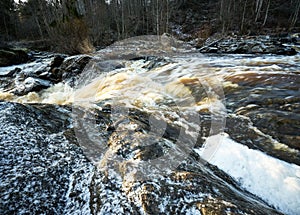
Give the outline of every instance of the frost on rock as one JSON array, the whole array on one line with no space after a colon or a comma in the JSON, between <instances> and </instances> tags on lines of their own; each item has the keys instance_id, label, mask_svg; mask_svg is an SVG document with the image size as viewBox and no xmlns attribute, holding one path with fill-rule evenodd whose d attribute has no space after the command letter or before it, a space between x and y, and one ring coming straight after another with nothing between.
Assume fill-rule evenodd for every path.
<instances>
[{"instance_id":1,"label":"frost on rock","mask_svg":"<svg viewBox=\"0 0 300 215\"><path fill-rule=\"evenodd\" d=\"M122 170L118 172L113 169L100 169L93 165L85 156L82 150L77 143L72 126L69 107L53 105L25 105L0 101L0 214L231 214L279 214L255 197L238 188L237 184L228 176L216 168L208 164L204 165L198 165L195 158L190 158L170 174L143 181L127 180L126 175ZM103 114L99 123L108 122L107 116ZM144 123L143 119L136 118L140 123ZM111 146L115 148L116 144L111 142ZM114 137L123 138L115 133ZM113 131L108 135L113 135Z\"/></svg>"}]
</instances>

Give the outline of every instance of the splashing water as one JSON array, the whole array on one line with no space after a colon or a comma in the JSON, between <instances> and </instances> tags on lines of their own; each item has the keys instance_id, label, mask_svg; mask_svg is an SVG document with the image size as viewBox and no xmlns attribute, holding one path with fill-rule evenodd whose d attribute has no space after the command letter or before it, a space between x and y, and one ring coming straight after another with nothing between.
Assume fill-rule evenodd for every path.
<instances>
[{"instance_id":1,"label":"splashing water","mask_svg":"<svg viewBox=\"0 0 300 215\"><path fill-rule=\"evenodd\" d=\"M130 108L134 108L150 114L160 112L160 116L164 122L174 125L179 125L187 130L192 127L197 129L198 121L187 120L183 117L189 112L200 114L210 113L215 118L223 114L223 118L216 119L212 134L216 134L219 140L213 141L215 136L208 138L204 145L195 147L193 150L237 180L243 188L256 195L286 214L299 214L300 185L299 176L299 126L297 131L300 102L299 84L300 56L279 56L267 55L263 56L247 55L226 55L222 56L191 54L179 56L173 56L169 62L150 68L148 60L124 61L126 67L108 72L99 71L90 67L86 67L86 72L90 72L90 78L79 81L75 90L66 84L60 83L37 93L33 92L23 96L18 96L5 92L0 92L0 99L25 103L39 103L72 104L80 105L86 108L95 108L100 109L108 105L115 107L116 111L114 118L118 118L117 107L125 107L123 114L127 115ZM245 118L251 121L247 128L243 127L239 128L240 124L229 125L227 130L234 130L226 138L220 137L227 110L245 123ZM224 140L222 145L213 146L213 150L204 156L203 149L208 148L220 140ZM189 138L196 139L196 134L191 131ZM274 195L266 190L267 186L273 189ZM134 125L129 124L126 128L134 130ZM284 145L285 147L278 148L272 146ZM140 159L131 162L141 163ZM107 152L106 157L113 156ZM282 148L286 149L280 155ZM226 97L226 108L224 103ZM221 95L223 90L225 95ZM277 120L279 124L274 124ZM290 200L295 200L292 204ZM249 129L250 125L254 128Z\"/></svg>"}]
</instances>

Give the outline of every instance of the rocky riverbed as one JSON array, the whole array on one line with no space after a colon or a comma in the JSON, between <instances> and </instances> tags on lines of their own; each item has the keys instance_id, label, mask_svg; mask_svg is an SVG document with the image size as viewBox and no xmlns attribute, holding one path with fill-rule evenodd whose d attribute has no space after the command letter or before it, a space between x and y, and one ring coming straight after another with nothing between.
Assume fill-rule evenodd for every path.
<instances>
[{"instance_id":1,"label":"rocky riverbed","mask_svg":"<svg viewBox=\"0 0 300 215\"><path fill-rule=\"evenodd\" d=\"M0 208L0 214L290 214L299 214L300 180L299 111L300 57L293 48L297 41L287 47L296 52L285 55L263 54L200 54L199 52L214 46L210 45L200 50L193 49L188 45L166 38L157 41L152 37L148 40L141 38L118 42L112 46L89 55L69 56L60 54L31 52L29 62L0 68ZM224 43L219 40L217 47Z\"/></svg>"},{"instance_id":2,"label":"rocky riverbed","mask_svg":"<svg viewBox=\"0 0 300 215\"><path fill-rule=\"evenodd\" d=\"M292 35L278 36L245 36L221 37L222 38L214 37L208 38L204 44L199 50L203 53L216 53L239 54L265 54L288 55L295 55L299 51L300 39L299 34L290 34Z\"/></svg>"}]
</instances>

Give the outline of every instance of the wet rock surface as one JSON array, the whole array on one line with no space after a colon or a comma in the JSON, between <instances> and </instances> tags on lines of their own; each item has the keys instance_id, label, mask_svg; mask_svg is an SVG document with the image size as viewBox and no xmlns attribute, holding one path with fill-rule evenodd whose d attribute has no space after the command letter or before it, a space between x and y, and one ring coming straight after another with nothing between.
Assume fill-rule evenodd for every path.
<instances>
[{"instance_id":1,"label":"wet rock surface","mask_svg":"<svg viewBox=\"0 0 300 215\"><path fill-rule=\"evenodd\" d=\"M125 90L129 85L129 99L136 98L136 89L147 89L152 92L150 99L156 98L154 107L145 102L148 95L141 90L135 108L129 108L125 115L112 116L113 109L110 102L110 97L103 97L94 104L98 109L72 108L68 106L34 104L28 105L0 101L0 214L148 214L281 214L260 199L243 189L243 180L227 174L216 167L203 161L199 153L208 136L224 132L238 144L250 151L261 152L270 159L276 158L277 162L286 161L287 165L300 165L299 142L299 106L299 75L298 56L288 56L282 61L282 56L264 55L257 57L249 55L245 58L240 55L208 55L207 59L198 53L195 60L190 54L174 57L175 50L158 50L158 56L146 55L149 51L142 49L131 55L138 41L128 41L130 45L125 51L125 59L117 59L122 46L117 44L92 56L82 55L69 57L65 55L44 53L32 53L32 62L22 65L0 68L0 89L20 96L46 89L58 83L73 86L76 79L86 69L91 71L80 77L83 85L92 78L101 77L101 84L111 90ZM213 115L205 82L220 84L215 88L224 90L224 98L227 111L225 129L217 126L211 133L212 118L224 114L218 107ZM163 85L146 85L152 81L171 82L167 92L179 97L188 95L192 96L194 102L188 103L191 107L178 107L173 97L159 97ZM170 154L165 164L171 167L164 172L153 161ZM188 111L192 108L199 118L197 124L191 123L194 116ZM186 153L181 160L172 153L177 151ZM192 134L196 129L199 135L194 143ZM222 84L215 82L215 75L222 79ZM171 54L169 58L161 56L165 51ZM171 166L175 159L180 161L176 167ZM122 96L117 98L121 105L125 101ZM220 106L212 97L212 106ZM149 42L149 47L157 47L156 43ZM189 146L184 149L178 140ZM184 59L187 64L175 64ZM135 167L139 163L152 165ZM131 88L140 83L141 88ZM86 88L96 92L98 88ZM152 79L146 79L148 74Z\"/></svg>"},{"instance_id":2,"label":"wet rock surface","mask_svg":"<svg viewBox=\"0 0 300 215\"><path fill-rule=\"evenodd\" d=\"M21 49L7 48L3 49L0 49L0 67L5 66L7 66L19 64L28 62L30 58L26 51Z\"/></svg>"},{"instance_id":3,"label":"wet rock surface","mask_svg":"<svg viewBox=\"0 0 300 215\"><path fill-rule=\"evenodd\" d=\"M257 123L255 119L257 113L256 111L251 111L246 115L251 117L246 117L243 115L232 115L230 114L226 120L226 127L225 131L231 136L231 138L240 143L247 146L252 149L260 150L271 156L285 161L289 163L294 163L300 166L300 154L298 150L292 150L300 147L296 144L291 144L294 142L293 140L298 138L298 134L290 135L295 139L283 139L287 134L285 134L285 129L280 130L275 128L271 131L264 128L271 126L268 122L261 123ZM273 119L267 117L263 119L266 121L274 120L273 124L277 124L280 119L276 114ZM300 127L296 123L294 133ZM276 139L280 136L282 139ZM284 125L287 126L288 124Z\"/></svg>"},{"instance_id":4,"label":"wet rock surface","mask_svg":"<svg viewBox=\"0 0 300 215\"><path fill-rule=\"evenodd\" d=\"M75 82L85 69L91 69L90 65L95 67L95 75L112 71L116 69L124 68L124 60L110 59L110 55L106 53L95 56L83 55L70 56L40 52L33 52L31 55L32 62L25 64L0 68L0 88L5 92L9 92L19 96L26 95L31 92L38 92L44 89L46 89L58 83L67 83L69 86L74 87ZM144 56L142 55L128 60L133 61L144 59L144 61L150 63L144 68L149 70L165 65L173 61L162 57L154 56Z\"/></svg>"},{"instance_id":5,"label":"wet rock surface","mask_svg":"<svg viewBox=\"0 0 300 215\"><path fill-rule=\"evenodd\" d=\"M300 156L299 151L300 147L299 142L299 130L300 126L299 121L300 94L299 89L300 80L299 75L295 73L276 74L258 74L246 72L242 75L233 75L226 78L234 83L238 83L238 87L228 92L225 91L227 102L227 106L230 111L242 117L239 119L235 117L229 119L227 122L234 131L229 133L234 137L236 137L239 142L243 142L251 148L259 148L263 147L266 152L289 162L295 163L299 165L299 160ZM272 144L271 138L276 142L285 144L289 149L297 149L292 153L281 148ZM259 129L261 134L264 134L265 136L258 135L253 129ZM240 126L234 127L237 122ZM246 133L246 138L241 137ZM246 129L248 132L242 132ZM253 128L251 132L251 127Z\"/></svg>"},{"instance_id":6,"label":"wet rock surface","mask_svg":"<svg viewBox=\"0 0 300 215\"><path fill-rule=\"evenodd\" d=\"M208 164L203 164L192 154L175 170L170 174L143 181L134 181L135 177L128 178L123 170L116 171L112 168L98 169L88 160L76 141L74 134L70 114L71 108L53 105L23 105L14 103L0 102L0 176L1 180L0 187L1 192L0 210L1 214L102 214L201 214L225 214L229 212L236 214L279 214L256 197L239 188L238 184L217 168ZM117 154L121 150L114 150L118 142L126 140L132 133L121 133L112 129L99 130L112 143L107 145ZM130 123L140 123L141 129L149 126L147 120L143 118L144 113L133 111ZM109 125L110 121L108 113L99 111L97 124L101 127ZM134 143L128 142L119 148L125 153L129 145ZM171 132L167 132L165 138L171 138ZM148 158L152 159L152 155L148 154Z\"/></svg>"},{"instance_id":7,"label":"wet rock surface","mask_svg":"<svg viewBox=\"0 0 300 215\"><path fill-rule=\"evenodd\" d=\"M299 50L299 43L297 38L289 35L284 37L269 36L237 37L233 37L223 38L215 40L210 41L209 43L204 45L203 47L198 50L203 53L216 53L239 54L268 54L289 55L293 55L297 54L297 50Z\"/></svg>"},{"instance_id":8,"label":"wet rock surface","mask_svg":"<svg viewBox=\"0 0 300 215\"><path fill-rule=\"evenodd\" d=\"M61 82L68 83L72 84L77 76L81 73L92 57L88 56L80 56L68 57L65 55L54 54L44 53L31 53L32 62L26 64L9 67L4 67L0 72L0 88L4 89L7 92L11 92L17 95L25 95L31 92L38 92L42 90L50 87L57 83Z\"/></svg>"},{"instance_id":9,"label":"wet rock surface","mask_svg":"<svg viewBox=\"0 0 300 215\"><path fill-rule=\"evenodd\" d=\"M154 35L138 36L118 41L104 49L97 51L97 56L103 60L114 59L123 59L127 60L141 58L147 56L172 56L181 53L189 53L195 51L192 46L185 42L178 40L174 37L165 33L162 36Z\"/></svg>"}]
</instances>

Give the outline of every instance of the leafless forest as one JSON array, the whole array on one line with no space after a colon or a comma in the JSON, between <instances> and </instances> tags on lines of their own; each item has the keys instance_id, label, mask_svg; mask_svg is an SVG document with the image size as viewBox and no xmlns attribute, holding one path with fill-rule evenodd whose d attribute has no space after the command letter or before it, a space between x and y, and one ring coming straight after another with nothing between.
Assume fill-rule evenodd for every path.
<instances>
[{"instance_id":1,"label":"leafless forest","mask_svg":"<svg viewBox=\"0 0 300 215\"><path fill-rule=\"evenodd\" d=\"M206 38L216 33L226 34L232 33L244 35L253 34L264 34L297 31L300 26L299 18L300 0L32 0L24 1L0 0L0 35L1 41L38 40L46 41L61 52L72 53L84 53L96 46L106 46L115 41L134 36L143 35L169 33L182 39Z\"/></svg>"}]
</instances>

